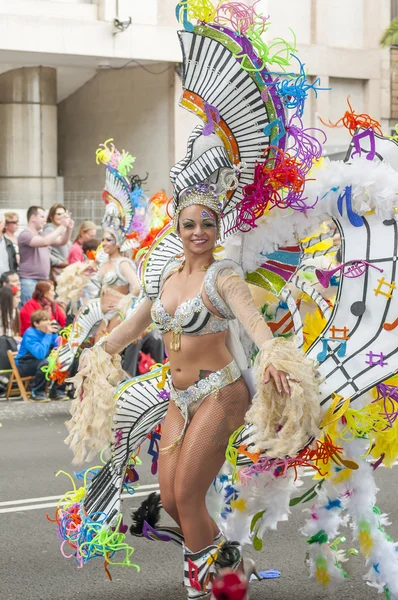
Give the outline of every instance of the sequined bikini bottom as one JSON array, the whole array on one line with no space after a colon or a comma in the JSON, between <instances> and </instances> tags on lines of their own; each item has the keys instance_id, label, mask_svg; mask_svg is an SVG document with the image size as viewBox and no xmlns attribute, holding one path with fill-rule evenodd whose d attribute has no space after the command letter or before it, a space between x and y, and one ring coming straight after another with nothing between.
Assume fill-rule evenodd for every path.
<instances>
[{"instance_id":1,"label":"sequined bikini bottom","mask_svg":"<svg viewBox=\"0 0 398 600\"><path fill-rule=\"evenodd\" d=\"M241 376L241 372L236 362L234 360L220 370L212 373L210 375L184 390L178 390L171 383L170 388L170 400L174 402L184 418L184 424L183 429L177 440L170 445L160 450L162 454L169 452L178 447L182 441L191 418L205 398L213 394L217 394L222 389L238 380Z\"/></svg>"}]
</instances>

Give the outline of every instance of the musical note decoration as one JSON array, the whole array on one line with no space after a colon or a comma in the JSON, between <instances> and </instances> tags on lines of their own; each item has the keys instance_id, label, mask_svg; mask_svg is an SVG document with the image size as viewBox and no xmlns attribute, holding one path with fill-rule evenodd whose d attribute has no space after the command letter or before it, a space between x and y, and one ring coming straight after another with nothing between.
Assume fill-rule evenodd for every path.
<instances>
[{"instance_id":1,"label":"musical note decoration","mask_svg":"<svg viewBox=\"0 0 398 600\"><path fill-rule=\"evenodd\" d=\"M371 267L382 273L383 269L371 263L364 260L355 260L353 259L344 263L333 269L329 270L316 269L315 274L320 284L325 288L329 287L331 278L338 272L342 270L342 276L349 278L356 278L362 276L366 271L367 267Z\"/></svg>"},{"instance_id":2,"label":"musical note decoration","mask_svg":"<svg viewBox=\"0 0 398 600\"><path fill-rule=\"evenodd\" d=\"M269 123L265 126L263 131L265 136L271 137L272 130L276 127L278 128L278 132L271 140L272 145L277 146L282 137L286 136L286 130L283 122L281 117L278 118Z\"/></svg>"},{"instance_id":3,"label":"musical note decoration","mask_svg":"<svg viewBox=\"0 0 398 600\"><path fill-rule=\"evenodd\" d=\"M392 323L385 322L383 325L383 329L387 331L392 331L398 327L398 318L391 322Z\"/></svg>"},{"instance_id":4,"label":"musical note decoration","mask_svg":"<svg viewBox=\"0 0 398 600\"><path fill-rule=\"evenodd\" d=\"M152 461L151 468L152 475L156 475L157 471L159 454L159 443L161 436L159 432L153 430L150 437L150 444L148 450L148 454L152 457Z\"/></svg>"},{"instance_id":5,"label":"musical note decoration","mask_svg":"<svg viewBox=\"0 0 398 600\"><path fill-rule=\"evenodd\" d=\"M78 338L83 332L83 328L81 324L77 322L75 324L75 330L73 338Z\"/></svg>"},{"instance_id":6,"label":"musical note decoration","mask_svg":"<svg viewBox=\"0 0 398 600\"><path fill-rule=\"evenodd\" d=\"M346 186L344 192L340 194L337 203L337 207L339 212L342 217L343 215L343 204L345 200L346 205L346 209L348 218L351 224L355 227L359 227L363 226L363 221L362 217L353 211L352 206L352 186Z\"/></svg>"},{"instance_id":7,"label":"musical note decoration","mask_svg":"<svg viewBox=\"0 0 398 600\"><path fill-rule=\"evenodd\" d=\"M204 105L204 109L207 119L207 123L204 127L202 132L204 136L208 136L214 133L216 123L217 125L220 121L220 114L217 108L211 104L205 103ZM214 114L214 119L213 117Z\"/></svg>"},{"instance_id":8,"label":"musical note decoration","mask_svg":"<svg viewBox=\"0 0 398 600\"><path fill-rule=\"evenodd\" d=\"M198 591L203 591L201 585L199 581L199 570L197 565L189 558L188 559L188 572L189 582L191 586L192 587Z\"/></svg>"},{"instance_id":9,"label":"musical note decoration","mask_svg":"<svg viewBox=\"0 0 398 600\"><path fill-rule=\"evenodd\" d=\"M328 351L328 343L332 341L339 341L339 339L335 340L337 339L323 337L321 338L322 344L322 350L318 353L317 358L318 362L324 362L326 359ZM347 342L346 340L342 340L338 347L337 352L338 357L344 357L346 354Z\"/></svg>"},{"instance_id":10,"label":"musical note decoration","mask_svg":"<svg viewBox=\"0 0 398 600\"><path fill-rule=\"evenodd\" d=\"M379 285L378 286L378 287L373 290L375 295L375 296L382 295L388 298L389 299L393 298L392 297L393 292L396 287L396 283L395 282L391 283L387 282L383 276L382 278L377 280ZM388 287L388 291L383 291L384 286Z\"/></svg>"},{"instance_id":11,"label":"musical note decoration","mask_svg":"<svg viewBox=\"0 0 398 600\"><path fill-rule=\"evenodd\" d=\"M384 367L384 366L388 365L388 363L384 361L385 356L382 352L380 353L375 353L371 351L365 355L369 358L368 359L365 363L371 366L380 366Z\"/></svg>"},{"instance_id":12,"label":"musical note decoration","mask_svg":"<svg viewBox=\"0 0 398 600\"><path fill-rule=\"evenodd\" d=\"M333 325L329 330L330 338L330 339L335 340L342 340L346 341L349 339L348 336L349 329L348 328L344 326L343 328L338 328Z\"/></svg>"},{"instance_id":13,"label":"musical note decoration","mask_svg":"<svg viewBox=\"0 0 398 600\"><path fill-rule=\"evenodd\" d=\"M123 437L123 431L122 429L118 429L115 433L115 447L121 446L119 445L121 444Z\"/></svg>"},{"instance_id":14,"label":"musical note decoration","mask_svg":"<svg viewBox=\"0 0 398 600\"><path fill-rule=\"evenodd\" d=\"M357 301L352 304L350 308L351 312L354 316L361 317L366 311L366 306L365 302L361 301Z\"/></svg>"},{"instance_id":15,"label":"musical note decoration","mask_svg":"<svg viewBox=\"0 0 398 600\"><path fill-rule=\"evenodd\" d=\"M376 145L375 134L374 129L370 128L354 135L352 139L355 151L351 154L351 158L355 157L356 155L361 156L363 151L367 153L366 154L366 160L373 161L376 155ZM370 146L370 151L365 151L360 147L360 141L365 138L369 138Z\"/></svg>"},{"instance_id":16,"label":"musical note decoration","mask_svg":"<svg viewBox=\"0 0 398 600\"><path fill-rule=\"evenodd\" d=\"M167 542L171 541L171 537L166 534L162 534L155 529L146 521L144 521L144 523L142 531L142 536L152 541L160 541Z\"/></svg>"}]
</instances>

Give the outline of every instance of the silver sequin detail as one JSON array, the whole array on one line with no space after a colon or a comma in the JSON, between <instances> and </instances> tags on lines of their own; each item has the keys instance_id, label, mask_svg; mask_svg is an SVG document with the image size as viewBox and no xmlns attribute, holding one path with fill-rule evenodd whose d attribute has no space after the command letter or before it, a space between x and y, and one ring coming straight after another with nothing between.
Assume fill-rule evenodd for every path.
<instances>
[{"instance_id":1,"label":"silver sequin detail","mask_svg":"<svg viewBox=\"0 0 398 600\"><path fill-rule=\"evenodd\" d=\"M202 400L206 397L215 392L236 381L241 376L241 372L236 362L233 361L222 369L216 372L212 373L207 377L183 391L177 390L171 385L170 395L172 400L182 412L184 416L188 416L190 405Z\"/></svg>"}]
</instances>

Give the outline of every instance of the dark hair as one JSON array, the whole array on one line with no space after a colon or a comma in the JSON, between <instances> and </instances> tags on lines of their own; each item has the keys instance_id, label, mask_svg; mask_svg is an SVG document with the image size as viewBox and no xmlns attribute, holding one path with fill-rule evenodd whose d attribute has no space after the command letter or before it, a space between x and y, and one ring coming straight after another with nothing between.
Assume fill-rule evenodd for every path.
<instances>
[{"instance_id":1,"label":"dark hair","mask_svg":"<svg viewBox=\"0 0 398 600\"><path fill-rule=\"evenodd\" d=\"M36 216L38 214L39 210L43 210L44 211L43 207L37 206L30 206L27 212L27 220L29 224L29 222L32 216Z\"/></svg>"},{"instance_id":2,"label":"dark hair","mask_svg":"<svg viewBox=\"0 0 398 600\"><path fill-rule=\"evenodd\" d=\"M36 323L37 324L41 322L41 321L50 320L50 316L47 310L36 310L31 314L30 319L31 326L34 327Z\"/></svg>"},{"instance_id":3,"label":"dark hair","mask_svg":"<svg viewBox=\"0 0 398 600\"><path fill-rule=\"evenodd\" d=\"M55 287L54 286L53 282L49 281L39 281L36 285L35 289L32 295L32 298L41 302L45 296L45 294Z\"/></svg>"},{"instance_id":4,"label":"dark hair","mask_svg":"<svg viewBox=\"0 0 398 600\"><path fill-rule=\"evenodd\" d=\"M1 286L8 285L9 281L8 282L9 277L13 275L18 274L16 271L7 271L3 273L2 274L0 277L0 282Z\"/></svg>"},{"instance_id":5,"label":"dark hair","mask_svg":"<svg viewBox=\"0 0 398 600\"><path fill-rule=\"evenodd\" d=\"M150 174L146 173L146 177L141 179L139 175L134 175L129 178L130 179L130 183L131 191L133 192L137 187L142 188L142 185L147 182L149 175Z\"/></svg>"},{"instance_id":6,"label":"dark hair","mask_svg":"<svg viewBox=\"0 0 398 600\"><path fill-rule=\"evenodd\" d=\"M47 219L47 223L52 223L56 212L59 208L62 208L66 213L66 207L61 204L56 204L50 207Z\"/></svg>"},{"instance_id":7,"label":"dark hair","mask_svg":"<svg viewBox=\"0 0 398 600\"><path fill-rule=\"evenodd\" d=\"M15 335L19 333L19 316L18 311L14 319L13 297L14 295L11 288L8 286L4 286L0 288L0 317L4 335L7 335L7 330L11 328Z\"/></svg>"},{"instance_id":8,"label":"dark hair","mask_svg":"<svg viewBox=\"0 0 398 600\"><path fill-rule=\"evenodd\" d=\"M85 241L82 246L83 253L85 254L89 251L93 251L95 252L101 243L101 241L95 238Z\"/></svg>"}]
</instances>

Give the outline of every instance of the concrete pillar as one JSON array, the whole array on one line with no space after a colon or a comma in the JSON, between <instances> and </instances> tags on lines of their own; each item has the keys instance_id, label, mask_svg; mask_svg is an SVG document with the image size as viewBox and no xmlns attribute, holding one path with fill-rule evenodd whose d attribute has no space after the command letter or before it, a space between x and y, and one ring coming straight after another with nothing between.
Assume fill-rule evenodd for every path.
<instances>
[{"instance_id":1,"label":"concrete pillar","mask_svg":"<svg viewBox=\"0 0 398 600\"><path fill-rule=\"evenodd\" d=\"M1 150L0 167L0 195L2 207L10 205L15 208L22 208L36 204L48 207L55 202L57 169L57 86L55 69L44 67L30 67L8 71L0 75L0 146Z\"/></svg>"}]
</instances>

